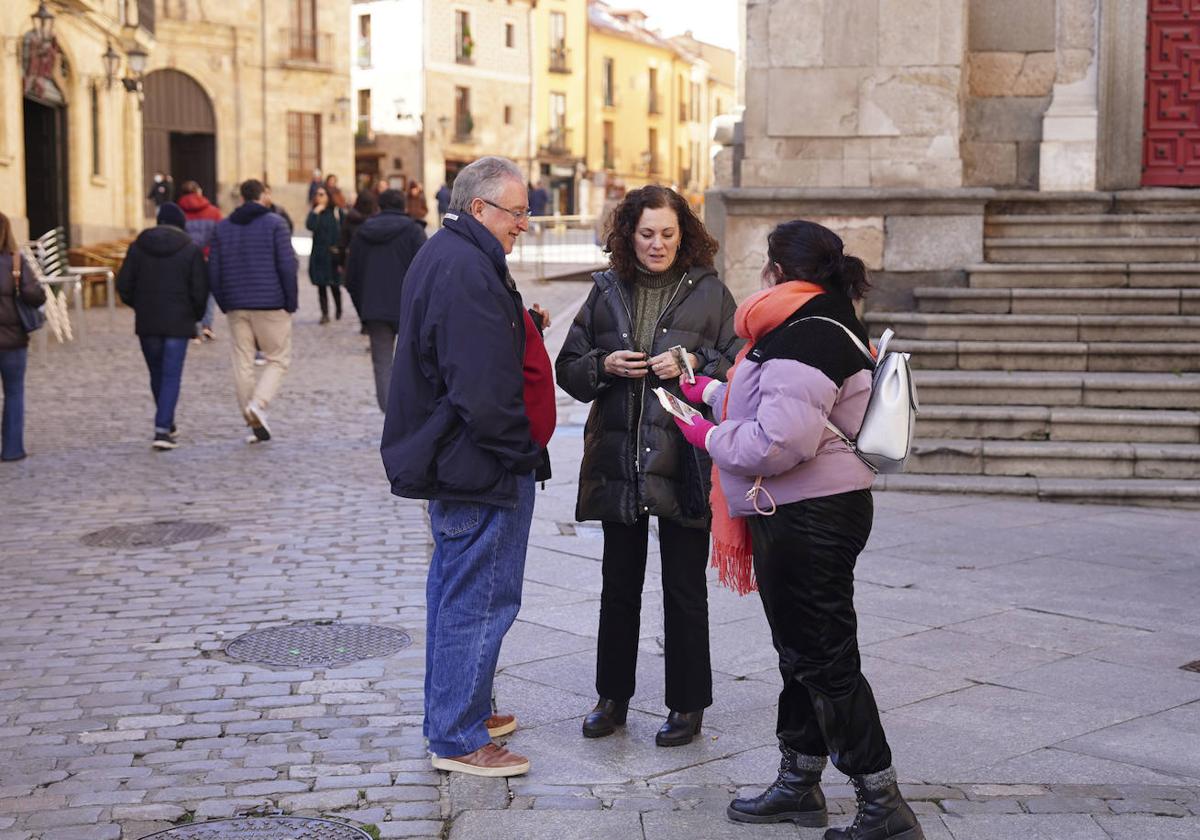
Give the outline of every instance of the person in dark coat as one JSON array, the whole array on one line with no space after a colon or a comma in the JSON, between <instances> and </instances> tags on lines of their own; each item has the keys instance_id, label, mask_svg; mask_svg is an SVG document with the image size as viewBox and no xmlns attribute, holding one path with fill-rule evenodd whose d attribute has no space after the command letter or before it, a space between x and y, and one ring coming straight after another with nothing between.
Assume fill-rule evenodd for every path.
<instances>
[{"instance_id":1,"label":"person in dark coat","mask_svg":"<svg viewBox=\"0 0 1200 840\"><path fill-rule=\"evenodd\" d=\"M437 204L439 219L448 211L451 197L451 191L447 185L443 183L437 192L435 197Z\"/></svg>"},{"instance_id":2,"label":"person in dark coat","mask_svg":"<svg viewBox=\"0 0 1200 840\"><path fill-rule=\"evenodd\" d=\"M219 307L227 314L237 399L243 418L253 433L246 442L268 441L271 437L266 415L267 406L277 393L291 360L292 315L297 309L297 262L286 220L272 211L270 190L260 181L251 178L240 185L243 203L216 227L211 241L208 267L211 287ZM255 376L255 350L261 350L266 361L260 378Z\"/></svg>"},{"instance_id":3,"label":"person in dark coat","mask_svg":"<svg viewBox=\"0 0 1200 840\"><path fill-rule=\"evenodd\" d=\"M320 324L330 323L328 296L331 290L335 306L335 316L339 321L342 316L341 283L338 267L338 244L341 232L342 212L332 200L326 186L316 190L312 208L307 217L306 226L312 233L312 248L308 264L310 280L318 289L321 314Z\"/></svg>"},{"instance_id":4,"label":"person in dark coat","mask_svg":"<svg viewBox=\"0 0 1200 840\"><path fill-rule=\"evenodd\" d=\"M14 232L7 216L0 212L0 378L3 388L3 411L0 423L0 461L17 461L26 458L23 435L24 421L24 382L27 365L28 337L17 309L16 299L18 295L25 304L36 308L46 302L46 293L32 269L20 254Z\"/></svg>"},{"instance_id":5,"label":"person in dark coat","mask_svg":"<svg viewBox=\"0 0 1200 840\"><path fill-rule=\"evenodd\" d=\"M169 178L165 176L160 172L155 172L153 178L153 182L147 196L154 204L156 208L171 200L172 196L172 186Z\"/></svg>"},{"instance_id":6,"label":"person in dark coat","mask_svg":"<svg viewBox=\"0 0 1200 840\"><path fill-rule=\"evenodd\" d=\"M595 285L573 323L555 364L559 386L578 400L593 403L585 429L576 519L602 521L604 541L596 681L599 700L582 725L585 737L606 736L624 722L630 697L634 694L641 597L646 564L649 516L658 516L663 581L667 719L655 739L661 747L688 744L700 730L704 709L712 703L705 570L708 553L710 461L687 444L651 389L659 386L678 396L681 371L669 348L682 344L696 373L721 378L733 363L740 344L734 330L735 301L711 265L718 246L679 194L654 184L629 193L615 209L606 240L612 268L593 275Z\"/></svg>"},{"instance_id":7,"label":"person in dark coat","mask_svg":"<svg viewBox=\"0 0 1200 840\"><path fill-rule=\"evenodd\" d=\"M550 365L541 337L507 269L506 257L529 223L523 172L510 160L487 155L460 171L443 227L421 249L410 266L402 289L397 344L380 452L394 495L428 500L434 547L428 574L424 730L436 769L495 777L527 773L529 761L490 740L517 728L513 715L492 714L491 692L502 639L517 615L538 469L556 422Z\"/></svg>"},{"instance_id":8,"label":"person in dark coat","mask_svg":"<svg viewBox=\"0 0 1200 840\"><path fill-rule=\"evenodd\" d=\"M209 293L203 251L186 231L186 216L178 205L167 201L157 212L158 226L144 230L129 247L117 278L117 289L122 301L135 310L135 328L150 375L150 384L156 407L152 447L157 450L175 449L177 445L174 417L189 340L195 335L196 322L203 316Z\"/></svg>"},{"instance_id":9,"label":"person in dark coat","mask_svg":"<svg viewBox=\"0 0 1200 840\"><path fill-rule=\"evenodd\" d=\"M360 316L370 340L377 399L381 411L387 411L387 399L399 320L402 289L406 272L425 240L424 229L405 213L406 195L401 190L387 189L379 197L380 212L362 223L350 244L345 279L347 290L358 307Z\"/></svg>"},{"instance_id":10,"label":"person in dark coat","mask_svg":"<svg viewBox=\"0 0 1200 840\"><path fill-rule=\"evenodd\" d=\"M409 180L407 190L406 213L419 224L424 225L428 210L428 206L426 196L422 186L414 180Z\"/></svg>"},{"instance_id":11,"label":"person in dark coat","mask_svg":"<svg viewBox=\"0 0 1200 840\"><path fill-rule=\"evenodd\" d=\"M348 263L350 245L357 231L365 221L379 211L378 198L380 193L364 189L358 193L354 204L343 217L337 250L337 254L342 272L343 285L347 285L346 276L346 267ZM361 320L360 304L354 292L348 289L353 307ZM360 332L367 334L365 324Z\"/></svg>"},{"instance_id":12,"label":"person in dark coat","mask_svg":"<svg viewBox=\"0 0 1200 840\"><path fill-rule=\"evenodd\" d=\"M187 220L187 231L197 245L201 247L206 259L208 255L208 242L217 223L221 221L222 215L219 209L207 200L200 185L195 180L184 181L180 188L181 196L178 203ZM210 294L199 327L199 334L195 341L211 341L216 337L213 328L216 307L215 300Z\"/></svg>"},{"instance_id":13,"label":"person in dark coat","mask_svg":"<svg viewBox=\"0 0 1200 840\"><path fill-rule=\"evenodd\" d=\"M549 204L549 194L542 185L540 181L534 183L530 183L528 187L529 195L529 205L532 216L539 217L545 215Z\"/></svg>"}]
</instances>

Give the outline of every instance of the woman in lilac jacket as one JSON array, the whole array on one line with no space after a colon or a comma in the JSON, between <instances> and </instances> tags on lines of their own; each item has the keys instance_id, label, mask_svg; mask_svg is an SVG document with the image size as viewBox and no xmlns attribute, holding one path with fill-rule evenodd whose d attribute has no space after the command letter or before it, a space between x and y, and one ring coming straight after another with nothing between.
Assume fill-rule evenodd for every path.
<instances>
[{"instance_id":1,"label":"woman in lilac jacket","mask_svg":"<svg viewBox=\"0 0 1200 840\"><path fill-rule=\"evenodd\" d=\"M689 442L708 451L717 472L713 495L713 550L722 581L743 592L758 587L779 657L783 686L779 701L777 732L782 758L778 779L759 797L733 800L726 812L733 821L757 823L790 821L809 826L827 825L826 802L819 783L828 756L853 781L859 810L851 826L826 832L826 840L922 840L922 829L898 789L890 751L870 685L861 672L853 600L853 568L872 528L872 472L826 423L853 437L861 426L871 388L871 364L845 330L865 344L869 338L853 307L869 286L863 261L844 254L841 238L820 224L796 220L779 225L769 236L763 290L741 303L734 321L739 336L750 340L725 383L703 377L682 388L689 399L711 405L718 425L696 417L692 425L677 421Z\"/></svg>"}]
</instances>

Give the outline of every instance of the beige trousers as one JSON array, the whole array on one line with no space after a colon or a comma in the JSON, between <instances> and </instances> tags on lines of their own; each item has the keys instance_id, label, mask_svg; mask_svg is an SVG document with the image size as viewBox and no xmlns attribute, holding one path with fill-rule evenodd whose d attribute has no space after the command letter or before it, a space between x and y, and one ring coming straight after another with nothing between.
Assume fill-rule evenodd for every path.
<instances>
[{"instance_id":1,"label":"beige trousers","mask_svg":"<svg viewBox=\"0 0 1200 840\"><path fill-rule=\"evenodd\" d=\"M231 338L232 358L236 392L240 409L245 417L247 406L252 400L265 409L276 394L290 363L292 344L292 318L289 312L281 310L231 310L226 315ZM257 349L262 351L267 363L257 381L254 361Z\"/></svg>"}]
</instances>

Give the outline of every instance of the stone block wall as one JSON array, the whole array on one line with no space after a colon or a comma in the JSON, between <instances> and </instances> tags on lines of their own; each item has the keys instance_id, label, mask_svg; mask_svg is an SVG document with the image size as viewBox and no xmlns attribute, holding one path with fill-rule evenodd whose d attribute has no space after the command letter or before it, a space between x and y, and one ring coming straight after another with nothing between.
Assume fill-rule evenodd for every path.
<instances>
[{"instance_id":1,"label":"stone block wall","mask_svg":"<svg viewBox=\"0 0 1200 840\"><path fill-rule=\"evenodd\" d=\"M965 185L1037 189L1040 184L1040 161L1044 136L1043 125L1056 86L1072 85L1085 77L1094 58L1096 0L969 0L966 81L961 150Z\"/></svg>"},{"instance_id":2,"label":"stone block wall","mask_svg":"<svg viewBox=\"0 0 1200 840\"><path fill-rule=\"evenodd\" d=\"M937 188L962 186L963 177L960 153L962 65L966 31L966 0L747 0L745 151L740 172L742 186Z\"/></svg>"}]
</instances>

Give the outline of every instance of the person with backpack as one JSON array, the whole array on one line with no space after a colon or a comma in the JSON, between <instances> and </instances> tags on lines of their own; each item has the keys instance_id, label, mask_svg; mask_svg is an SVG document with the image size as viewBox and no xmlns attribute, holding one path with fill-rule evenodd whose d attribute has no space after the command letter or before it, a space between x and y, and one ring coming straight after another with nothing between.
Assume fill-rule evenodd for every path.
<instances>
[{"instance_id":1,"label":"person with backpack","mask_svg":"<svg viewBox=\"0 0 1200 840\"><path fill-rule=\"evenodd\" d=\"M726 813L735 822L760 823L791 821L804 826L826 826L828 817L820 780L828 758L851 779L859 807L850 827L826 831L825 840L924 840L918 821L899 791L891 752L871 688L861 671L853 596L855 563L872 530L874 472L827 423L851 437L858 434L871 395L873 366L846 331L866 345L869 337L853 306L870 287L863 260L843 252L843 241L832 231L812 221L795 220L778 225L768 237L768 261L762 272L766 287L740 304L734 321L738 335L748 340L725 384L703 376L680 386L688 400L709 404L717 421L675 419L688 442L708 452L713 462L713 553L723 583L744 594L757 586L779 657L783 686L779 701L777 735L782 756L778 778L758 797L734 799Z\"/></svg>"}]
</instances>

